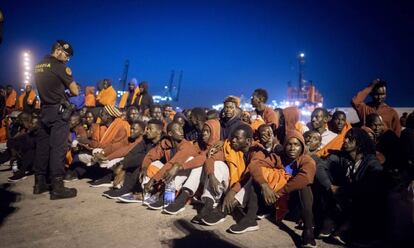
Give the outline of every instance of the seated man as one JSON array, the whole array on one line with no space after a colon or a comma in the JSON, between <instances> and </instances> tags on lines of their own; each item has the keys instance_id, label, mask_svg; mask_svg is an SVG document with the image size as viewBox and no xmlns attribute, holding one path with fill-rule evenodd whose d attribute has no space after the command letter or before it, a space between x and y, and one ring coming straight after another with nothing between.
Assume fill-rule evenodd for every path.
<instances>
[{"instance_id":1,"label":"seated man","mask_svg":"<svg viewBox=\"0 0 414 248\"><path fill-rule=\"evenodd\" d=\"M216 119L210 119L204 123L202 131L202 141L199 141L199 146L204 148L202 148L199 156L202 156L204 161L204 172L207 178L204 183L203 193L201 199L204 205L200 212L191 220L194 223L201 224L201 219L211 212L218 204L224 193L228 190L229 184L229 169L227 165L224 161L225 160L223 151L219 150L216 154L212 152L214 144L220 141L220 122Z\"/></svg>"},{"instance_id":2,"label":"seated man","mask_svg":"<svg viewBox=\"0 0 414 248\"><path fill-rule=\"evenodd\" d=\"M115 185L118 181L122 181L122 174L124 174L122 186L120 189L114 189L104 192L104 196L114 199L119 196L117 199L122 202L131 203L140 203L144 200L143 193L143 189L141 184L136 183L140 180L139 176L144 159L151 150L158 145L162 139L163 133L163 123L158 120L150 120L147 124L142 141L133 147L119 164L117 167L119 172L115 171L117 174L114 181Z\"/></svg>"},{"instance_id":3,"label":"seated man","mask_svg":"<svg viewBox=\"0 0 414 248\"><path fill-rule=\"evenodd\" d=\"M185 164L186 162L192 159L197 155L198 151L195 146L191 142L184 139L184 134L182 126L172 121L167 127L167 138L165 139L146 156L143 165L143 170L147 169L146 174L147 177L142 182L147 182L145 185L145 191L148 192L156 193L157 191L156 185L166 184L172 181L176 191L181 191L177 200L188 198L193 195L199 186L202 170L201 166L194 168L196 165ZM160 196L157 201L148 205L149 209L158 210L168 206L168 204L160 194ZM169 158L167 158L165 164L160 161L165 155L165 150L169 150ZM174 209L170 209L173 214L183 210L182 206L176 212Z\"/></svg>"},{"instance_id":4,"label":"seated man","mask_svg":"<svg viewBox=\"0 0 414 248\"><path fill-rule=\"evenodd\" d=\"M120 111L111 105L107 105L102 109L101 114L101 124L107 128L101 137L97 146L97 148L92 149L91 147L85 146L93 151L87 153L85 152L79 154L79 161L83 163L87 166L90 166L96 163L100 159L98 158L104 156L113 152L120 147L124 145L128 144L128 138L130 134L130 126L126 120L120 119L121 115ZM104 177L106 180L110 177L112 173L108 172ZM105 165L105 168L111 167L115 164ZM102 181L100 180L95 183L99 183ZM94 186L98 186L93 183L91 184Z\"/></svg>"},{"instance_id":5,"label":"seated man","mask_svg":"<svg viewBox=\"0 0 414 248\"><path fill-rule=\"evenodd\" d=\"M366 116L366 126L371 129L374 133L375 136L376 150L385 156L385 161L383 164L386 170L401 169L402 163L400 159L401 156L400 151L401 151L400 142L398 136L391 130L386 128L382 119L380 115L375 113L373 113Z\"/></svg>"},{"instance_id":6,"label":"seated man","mask_svg":"<svg viewBox=\"0 0 414 248\"><path fill-rule=\"evenodd\" d=\"M201 222L207 225L215 225L224 221L227 215L233 213L234 208L245 210L245 216L227 230L232 233L238 234L250 231L254 231L259 229L256 219L256 215L258 207L257 202L257 196L253 189L251 182L250 174L247 169L250 159L250 150L253 140L253 131L250 126L246 124L242 124L235 128L230 139L225 142L223 148L224 157L228 166L228 173L229 181L224 198L220 202L218 206L201 218ZM224 178L224 175L217 174L219 178ZM221 173L227 173L223 169Z\"/></svg>"},{"instance_id":7,"label":"seated man","mask_svg":"<svg viewBox=\"0 0 414 248\"><path fill-rule=\"evenodd\" d=\"M176 113L173 109L173 107L169 104L164 104L163 107L163 116L164 120L168 123L172 122Z\"/></svg>"},{"instance_id":8,"label":"seated man","mask_svg":"<svg viewBox=\"0 0 414 248\"><path fill-rule=\"evenodd\" d=\"M178 212L183 211L186 203L189 198L194 195L197 188L196 185L200 183L200 178L197 177L201 168L205 165L205 172L209 177L209 181L204 183L205 189L204 193L201 199L203 200L204 196L211 196L211 200L206 202L204 212L205 212L212 208L214 204L214 197L212 197L211 190L213 189L215 193L219 193L218 200L223 192L220 192L221 184L228 185L228 176L219 180L214 175L214 168L219 167L223 170L228 170L227 165L223 162L224 158L222 154L218 156L215 155L209 156L208 152L216 143L220 141L220 122L216 119L205 121L202 131L202 139L193 144L197 151L193 159L187 160L182 166L182 172L191 170L189 178L193 183L191 189L188 188L188 184L187 181L185 187L183 188L175 201L164 209L164 212L168 214L177 214Z\"/></svg>"},{"instance_id":9,"label":"seated man","mask_svg":"<svg viewBox=\"0 0 414 248\"><path fill-rule=\"evenodd\" d=\"M352 127L351 124L346 121L346 114L342 111L335 111L332 116L331 120L328 124L329 130L338 135L334 138L322 148L317 151L317 155L320 157L324 157L328 156L330 152L334 151L338 151L341 150L341 149L346 132Z\"/></svg>"},{"instance_id":10,"label":"seated man","mask_svg":"<svg viewBox=\"0 0 414 248\"><path fill-rule=\"evenodd\" d=\"M141 115L139 113L138 109L134 106L130 106L127 110L126 115L127 122L131 124L137 122L141 120Z\"/></svg>"},{"instance_id":11,"label":"seated man","mask_svg":"<svg viewBox=\"0 0 414 248\"><path fill-rule=\"evenodd\" d=\"M73 156L79 152L78 139L82 139L87 137L87 134L85 129L81 122L81 119L79 114L77 113L73 113L70 118L69 123L70 132L69 134L68 141L70 145L67 152L66 157L66 167L69 167L73 160Z\"/></svg>"},{"instance_id":12,"label":"seated man","mask_svg":"<svg viewBox=\"0 0 414 248\"><path fill-rule=\"evenodd\" d=\"M321 135L322 139L321 144L318 150L322 149L336 137L337 135L328 129L329 114L327 110L323 108L317 108L312 112L311 117L310 130L314 130L318 131Z\"/></svg>"},{"instance_id":13,"label":"seated man","mask_svg":"<svg viewBox=\"0 0 414 248\"><path fill-rule=\"evenodd\" d=\"M260 184L264 198L268 204L273 204L279 197L285 197L289 194L292 198L295 192L299 192L299 201L302 212L302 218L304 225L304 229L302 233L302 245L306 247L316 247L316 243L314 239L313 228L313 214L312 210L313 200L312 192L310 186L313 182L316 169L315 161L310 156L306 155L305 143L301 134L296 131L289 131L286 136L284 147L284 153L281 158L280 163L272 167L253 163L249 168L254 180ZM274 183L280 181L281 176L280 169L284 168L285 172L291 176L288 180L279 190L278 183ZM291 199L289 204L292 205Z\"/></svg>"},{"instance_id":14,"label":"seated man","mask_svg":"<svg viewBox=\"0 0 414 248\"><path fill-rule=\"evenodd\" d=\"M30 114L25 113L21 113L19 117L21 127L19 132L13 137L8 140L7 144L11 154L11 164L17 164L17 170L13 172L13 176L9 177L8 180L10 182L17 182L21 180L26 178L26 172L32 169L35 153L35 133L38 126L39 118L32 118Z\"/></svg>"},{"instance_id":15,"label":"seated man","mask_svg":"<svg viewBox=\"0 0 414 248\"><path fill-rule=\"evenodd\" d=\"M311 130L304 133L304 137L307 149L309 150L309 154L316 163L316 172L314 184L312 186L312 190L314 198L314 208L315 224L315 233L317 233L319 238L324 238L329 237L333 230L334 224L335 212L337 211L336 204L336 200L334 199L333 192L334 184L338 184L336 179L334 181L335 170L327 160L329 159L320 158L316 153L322 139L320 133L314 130ZM331 153L336 154L339 152L337 151Z\"/></svg>"},{"instance_id":16,"label":"seated man","mask_svg":"<svg viewBox=\"0 0 414 248\"><path fill-rule=\"evenodd\" d=\"M343 148L343 153L336 157L330 156L329 159L332 166L346 168L345 172L346 182L340 187L334 188L335 198L340 199L341 210L337 225L332 237L343 244L350 242L357 242L368 246L372 241L380 239L383 234L385 207L385 196L383 168L376 158L375 151L375 147L372 141L364 130L357 128L352 128L346 133Z\"/></svg>"},{"instance_id":17,"label":"seated man","mask_svg":"<svg viewBox=\"0 0 414 248\"><path fill-rule=\"evenodd\" d=\"M238 107L239 103L235 97L227 97L224 101L223 109L222 112L223 116L220 120L221 126L221 140L224 140L230 138L232 133L239 125L244 124L241 120L241 112L239 116ZM202 127L201 125L200 130Z\"/></svg>"}]
</instances>

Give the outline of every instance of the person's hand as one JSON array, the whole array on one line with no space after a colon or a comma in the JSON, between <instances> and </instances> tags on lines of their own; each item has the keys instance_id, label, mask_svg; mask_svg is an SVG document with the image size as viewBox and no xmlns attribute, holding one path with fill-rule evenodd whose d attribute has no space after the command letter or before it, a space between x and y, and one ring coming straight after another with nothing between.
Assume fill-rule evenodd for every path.
<instances>
[{"instance_id":1,"label":"person's hand","mask_svg":"<svg viewBox=\"0 0 414 248\"><path fill-rule=\"evenodd\" d=\"M331 190L333 194L336 194L338 190L340 187L335 185L331 185Z\"/></svg>"},{"instance_id":2,"label":"person's hand","mask_svg":"<svg viewBox=\"0 0 414 248\"><path fill-rule=\"evenodd\" d=\"M147 168L142 167L140 171L139 172L138 177L139 183L142 183L143 182L145 177L146 177Z\"/></svg>"},{"instance_id":3,"label":"person's hand","mask_svg":"<svg viewBox=\"0 0 414 248\"><path fill-rule=\"evenodd\" d=\"M373 87L381 81L378 77L377 79L375 79L371 82L369 86L372 87Z\"/></svg>"},{"instance_id":4,"label":"person's hand","mask_svg":"<svg viewBox=\"0 0 414 248\"><path fill-rule=\"evenodd\" d=\"M7 115L4 119L4 123L6 127L8 127L10 123L10 120L8 116Z\"/></svg>"},{"instance_id":5,"label":"person's hand","mask_svg":"<svg viewBox=\"0 0 414 248\"><path fill-rule=\"evenodd\" d=\"M144 186L144 191L147 192L152 192L154 189L155 183L155 179L151 178L148 183L147 182Z\"/></svg>"},{"instance_id":6,"label":"person's hand","mask_svg":"<svg viewBox=\"0 0 414 248\"><path fill-rule=\"evenodd\" d=\"M122 169L122 166L118 166L114 171L115 175L113 182L114 188L121 188L123 186L125 178L125 171L126 170Z\"/></svg>"},{"instance_id":7,"label":"person's hand","mask_svg":"<svg viewBox=\"0 0 414 248\"><path fill-rule=\"evenodd\" d=\"M230 190L226 195L224 198L223 202L222 211L227 213L230 214L233 210L234 208L237 204L238 203L235 198L236 192L232 190Z\"/></svg>"},{"instance_id":8,"label":"person's hand","mask_svg":"<svg viewBox=\"0 0 414 248\"><path fill-rule=\"evenodd\" d=\"M97 161L104 161L108 160L102 152L99 152L94 154L94 159Z\"/></svg>"},{"instance_id":9,"label":"person's hand","mask_svg":"<svg viewBox=\"0 0 414 248\"><path fill-rule=\"evenodd\" d=\"M166 173L164 176L163 180L166 182L168 182L172 180L178 173L181 168L182 168L181 164L177 163L175 163Z\"/></svg>"},{"instance_id":10,"label":"person's hand","mask_svg":"<svg viewBox=\"0 0 414 248\"><path fill-rule=\"evenodd\" d=\"M214 196L218 196L219 195L221 190L220 189L221 184L215 176L214 174L210 174L208 177L208 181L210 188L211 186L212 192L211 192Z\"/></svg>"},{"instance_id":11,"label":"person's hand","mask_svg":"<svg viewBox=\"0 0 414 248\"><path fill-rule=\"evenodd\" d=\"M207 154L207 158L209 158L213 156L215 154L220 150L223 148L224 143L223 141L219 141L213 145L209 150Z\"/></svg>"},{"instance_id":12,"label":"person's hand","mask_svg":"<svg viewBox=\"0 0 414 248\"><path fill-rule=\"evenodd\" d=\"M266 204L268 205L272 205L273 204L278 200L279 196L276 192L273 191L267 183L263 183L262 185L261 183L261 192Z\"/></svg>"}]
</instances>

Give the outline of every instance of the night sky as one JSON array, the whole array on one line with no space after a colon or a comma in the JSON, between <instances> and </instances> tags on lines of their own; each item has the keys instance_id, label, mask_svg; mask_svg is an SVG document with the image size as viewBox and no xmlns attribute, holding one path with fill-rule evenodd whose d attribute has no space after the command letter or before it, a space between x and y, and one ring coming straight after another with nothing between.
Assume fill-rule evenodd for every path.
<instances>
[{"instance_id":1,"label":"night sky","mask_svg":"<svg viewBox=\"0 0 414 248\"><path fill-rule=\"evenodd\" d=\"M69 41L74 46L74 56L68 64L72 69L75 80L82 85L95 85L99 79L110 78L116 84L122 75L125 60L129 58L130 64L128 79L148 80L151 94L160 94L169 79L171 70L176 70L176 79L180 70L184 71L179 105L183 107L208 106L221 102L228 94L249 96L254 89L259 87L267 89L271 98L279 101L286 98L287 84L289 80L297 82L297 56L300 51L306 54L305 78L314 82L325 97L325 107L349 106L352 96L378 76L389 82L388 103L393 106L414 106L413 62L414 54L414 8L406 3L394 1L190 1L69 1L36 1L0 0L0 8L5 16L3 42L0 46L0 83L17 85L22 82L21 52L25 49L29 49L37 61L50 52L50 48L57 38Z\"/></svg>"}]
</instances>

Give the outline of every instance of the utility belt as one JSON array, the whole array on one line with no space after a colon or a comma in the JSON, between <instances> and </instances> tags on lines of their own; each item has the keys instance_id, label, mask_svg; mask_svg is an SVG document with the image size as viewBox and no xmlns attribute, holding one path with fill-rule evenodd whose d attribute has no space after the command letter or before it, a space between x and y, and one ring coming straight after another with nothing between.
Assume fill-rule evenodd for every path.
<instances>
[{"instance_id":1,"label":"utility belt","mask_svg":"<svg viewBox=\"0 0 414 248\"><path fill-rule=\"evenodd\" d=\"M62 100L62 101L59 107L59 110L58 110L61 115L63 120L68 121L69 121L72 114L75 111L76 107L75 105L70 103L70 102L66 100Z\"/></svg>"}]
</instances>

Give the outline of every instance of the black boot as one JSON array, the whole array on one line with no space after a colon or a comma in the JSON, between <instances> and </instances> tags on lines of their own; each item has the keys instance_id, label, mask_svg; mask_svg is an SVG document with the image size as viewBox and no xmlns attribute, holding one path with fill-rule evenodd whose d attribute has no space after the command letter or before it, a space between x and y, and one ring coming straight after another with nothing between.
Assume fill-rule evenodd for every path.
<instances>
[{"instance_id":1,"label":"black boot","mask_svg":"<svg viewBox=\"0 0 414 248\"><path fill-rule=\"evenodd\" d=\"M49 186L46 182L46 178L45 175L35 175L35 184L33 188L33 194L41 194L45 192L49 191Z\"/></svg>"},{"instance_id":2,"label":"black boot","mask_svg":"<svg viewBox=\"0 0 414 248\"><path fill-rule=\"evenodd\" d=\"M50 199L53 200L61 199L70 198L76 197L77 193L77 190L74 188L68 188L64 187L63 178L64 177L54 177L52 180L52 189L50 193Z\"/></svg>"}]
</instances>

